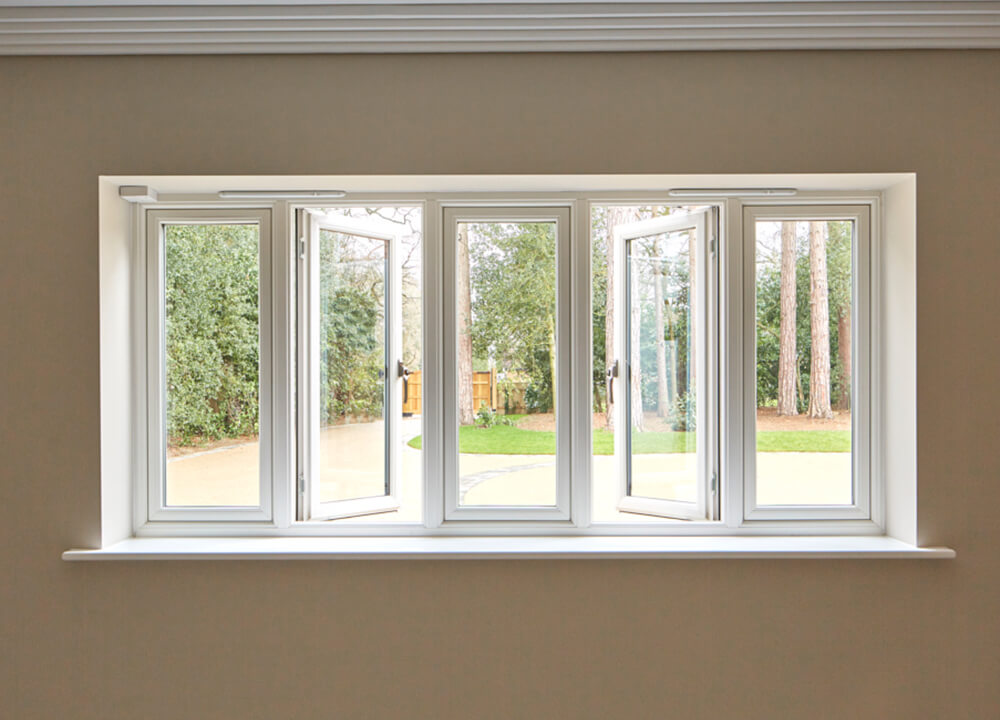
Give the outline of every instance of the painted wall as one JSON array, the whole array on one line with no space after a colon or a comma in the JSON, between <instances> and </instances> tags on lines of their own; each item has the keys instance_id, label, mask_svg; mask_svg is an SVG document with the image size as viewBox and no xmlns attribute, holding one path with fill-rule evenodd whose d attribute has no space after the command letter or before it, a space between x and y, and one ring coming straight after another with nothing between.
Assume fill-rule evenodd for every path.
<instances>
[{"instance_id":1,"label":"painted wall","mask_svg":"<svg viewBox=\"0 0 1000 720\"><path fill-rule=\"evenodd\" d=\"M985 51L531 56L237 57L0 59L0 435L0 716L7 718L300 718L315 717L558 718L716 718L729 711L743 718L987 718L1000 716L1000 519L1000 393L996 309L1000 304L1000 53ZM61 550L99 543L98 174L842 172L915 171L918 175L919 518L921 543L953 545L960 556L953 562L843 561L357 562L66 564Z\"/></svg>"}]
</instances>

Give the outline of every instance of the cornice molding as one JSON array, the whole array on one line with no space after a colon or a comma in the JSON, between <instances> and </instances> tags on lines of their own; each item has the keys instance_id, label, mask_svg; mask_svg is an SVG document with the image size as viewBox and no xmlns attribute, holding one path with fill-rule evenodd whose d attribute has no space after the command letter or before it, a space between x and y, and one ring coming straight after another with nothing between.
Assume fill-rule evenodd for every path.
<instances>
[{"instance_id":1,"label":"cornice molding","mask_svg":"<svg viewBox=\"0 0 1000 720\"><path fill-rule=\"evenodd\" d=\"M853 0L664 2L640 0L631 2L467 1L461 2L358 0L347 2L300 0L294 4L192 0L105 0L100 5L38 0L0 0L0 55L226 54L277 53L511 52L834 49L1000 49L1000 0L918 2Z\"/></svg>"}]
</instances>

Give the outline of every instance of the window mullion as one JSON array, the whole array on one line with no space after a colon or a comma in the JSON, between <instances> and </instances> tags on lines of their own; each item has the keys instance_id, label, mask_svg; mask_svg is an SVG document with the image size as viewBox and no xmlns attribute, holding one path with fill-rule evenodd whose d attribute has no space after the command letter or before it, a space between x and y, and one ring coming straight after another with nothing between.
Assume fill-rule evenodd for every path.
<instances>
[{"instance_id":1,"label":"window mullion","mask_svg":"<svg viewBox=\"0 0 1000 720\"><path fill-rule=\"evenodd\" d=\"M428 528L438 528L444 521L444 486L443 411L444 407L443 380L443 350L445 346L443 333L444 273L442 226L442 209L439 202L429 199L424 205L422 216L423 224L423 246L422 279L423 379L424 383L422 403L423 445L424 526Z\"/></svg>"},{"instance_id":2,"label":"window mullion","mask_svg":"<svg viewBox=\"0 0 1000 720\"><path fill-rule=\"evenodd\" d=\"M570 461L571 488L571 518L575 526L585 528L590 526L592 511L592 425L593 402L591 389L593 372L591 260L592 248L591 225L591 203L587 200L580 200L573 204L572 233L570 247L571 285L570 312L572 333L570 351L573 359L572 378L572 455Z\"/></svg>"},{"instance_id":3,"label":"window mullion","mask_svg":"<svg viewBox=\"0 0 1000 720\"><path fill-rule=\"evenodd\" d=\"M744 337L744 276L742 218L743 208L739 198L726 201L719 246L718 270L720 279L719 316L720 411L719 454L720 467L719 486L721 494L721 520L730 528L740 527L744 518L743 500L747 487L744 465L744 400L743 391L745 376L743 349Z\"/></svg>"}]
</instances>

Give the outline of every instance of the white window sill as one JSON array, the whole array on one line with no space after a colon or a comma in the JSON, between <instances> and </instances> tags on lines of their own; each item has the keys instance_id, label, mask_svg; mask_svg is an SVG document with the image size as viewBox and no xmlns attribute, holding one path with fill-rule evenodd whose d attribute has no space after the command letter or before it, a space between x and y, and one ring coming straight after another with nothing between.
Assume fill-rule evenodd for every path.
<instances>
[{"instance_id":1,"label":"white window sill","mask_svg":"<svg viewBox=\"0 0 1000 720\"><path fill-rule=\"evenodd\" d=\"M956 551L942 547L920 548L889 537L586 537L282 537L260 538L133 538L96 550L70 549L61 556L68 561L202 560L272 560L445 559L766 559L952 559Z\"/></svg>"}]
</instances>

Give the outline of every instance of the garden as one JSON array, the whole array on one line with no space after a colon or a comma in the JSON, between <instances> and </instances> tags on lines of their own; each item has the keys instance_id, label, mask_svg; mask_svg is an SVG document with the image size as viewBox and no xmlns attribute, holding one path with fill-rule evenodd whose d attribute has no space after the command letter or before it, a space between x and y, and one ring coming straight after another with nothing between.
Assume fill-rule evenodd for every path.
<instances>
[{"instance_id":1,"label":"garden","mask_svg":"<svg viewBox=\"0 0 1000 720\"><path fill-rule=\"evenodd\" d=\"M456 264L459 394L459 447L462 457L491 456L459 469L463 476L511 466L514 456L554 456L556 445L556 241L554 224L545 222L460 223ZM809 456L851 453L851 226L850 222L759 221L756 230L756 336L757 452L763 454ZM258 247L256 227L245 225L179 225L169 227L165 245L166 360L168 457L178 459L221 448L253 445L258 429ZM637 456L693 454L698 444L694 314L695 260L693 239L656 237L630 249L633 289L628 321L631 334L631 450ZM320 401L322 428L381 423L385 290L379 263L335 257L337 243L326 243L321 256ZM614 356L614 325L627 320L614 301L615 258L610 241L612 227L685 210L660 206L596 207L592 215L593 401L592 444L595 457L615 454L614 399L608 395L606 372ZM354 208L355 215L376 215L407 228L402 276L402 329L404 360L419 382L421 361L420 224L414 209ZM402 438L408 450L422 449L420 429ZM406 413L420 416L419 402L409 401ZM473 387L486 377L489 388Z\"/></svg>"}]
</instances>

